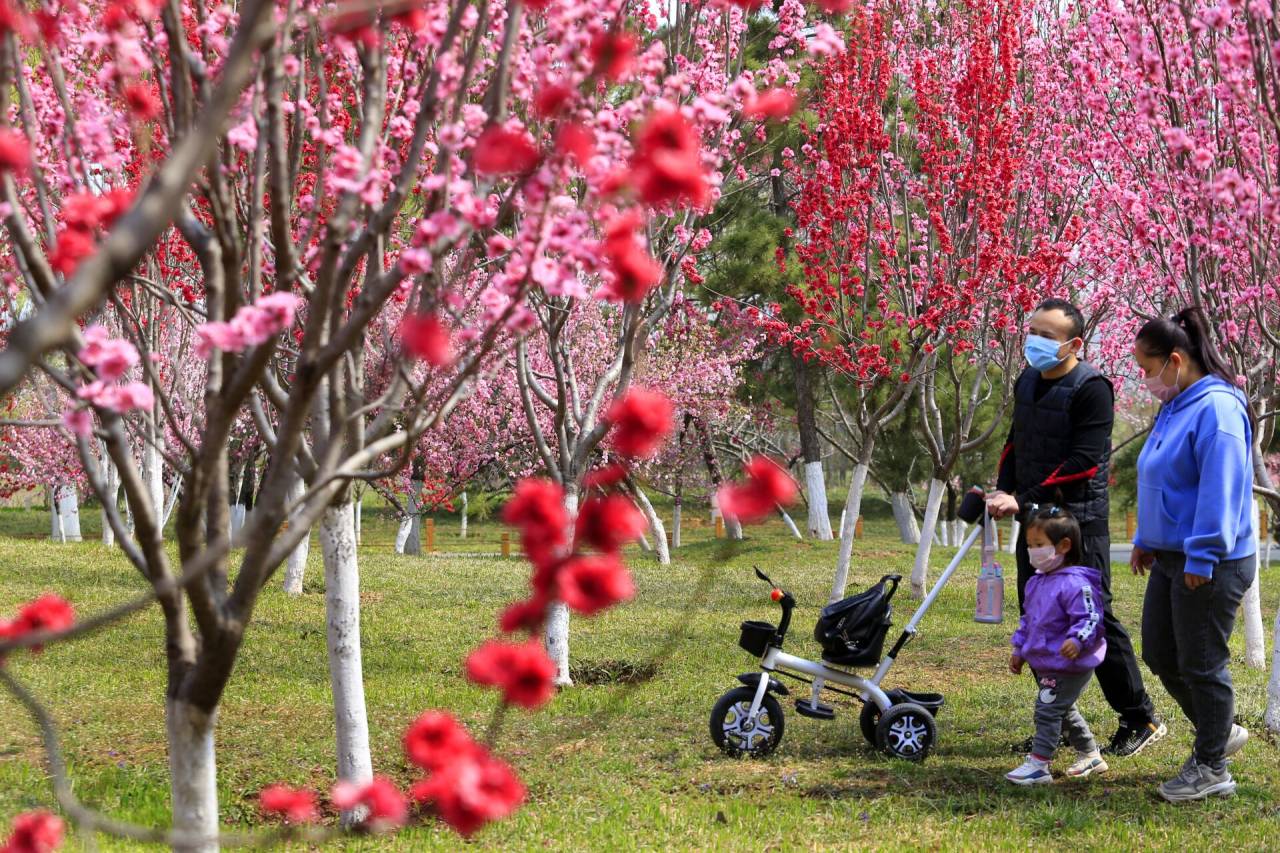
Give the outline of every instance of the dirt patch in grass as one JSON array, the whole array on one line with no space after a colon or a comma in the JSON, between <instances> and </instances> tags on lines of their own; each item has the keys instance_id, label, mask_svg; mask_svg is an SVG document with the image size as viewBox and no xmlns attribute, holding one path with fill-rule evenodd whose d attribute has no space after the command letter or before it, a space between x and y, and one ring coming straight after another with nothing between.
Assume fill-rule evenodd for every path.
<instances>
[{"instance_id":1,"label":"dirt patch in grass","mask_svg":"<svg viewBox=\"0 0 1280 853\"><path fill-rule=\"evenodd\" d=\"M580 661L570 665L570 677L578 685L634 684L650 681L659 671L658 665L651 661L634 661L622 659L607 659L596 661Z\"/></svg>"}]
</instances>

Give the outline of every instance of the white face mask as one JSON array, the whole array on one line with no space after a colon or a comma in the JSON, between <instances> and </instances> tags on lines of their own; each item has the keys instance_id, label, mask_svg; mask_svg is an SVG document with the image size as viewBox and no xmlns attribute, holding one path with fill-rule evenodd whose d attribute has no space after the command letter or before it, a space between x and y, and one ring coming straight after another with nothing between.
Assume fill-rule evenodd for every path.
<instances>
[{"instance_id":1,"label":"white face mask","mask_svg":"<svg viewBox=\"0 0 1280 853\"><path fill-rule=\"evenodd\" d=\"M1047 545L1039 547L1028 547L1028 553L1031 564L1039 574L1049 573L1061 567L1064 560L1064 555L1058 553L1054 545Z\"/></svg>"}]
</instances>

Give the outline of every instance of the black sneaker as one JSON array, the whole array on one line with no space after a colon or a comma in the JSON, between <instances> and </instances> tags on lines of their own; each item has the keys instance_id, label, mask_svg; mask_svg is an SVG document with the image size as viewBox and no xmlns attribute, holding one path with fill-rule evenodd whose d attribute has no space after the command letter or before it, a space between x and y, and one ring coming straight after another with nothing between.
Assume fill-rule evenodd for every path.
<instances>
[{"instance_id":1,"label":"black sneaker","mask_svg":"<svg viewBox=\"0 0 1280 853\"><path fill-rule=\"evenodd\" d=\"M1019 755L1027 755L1031 754L1035 738L1031 736L1022 741L1013 743L1009 745L1009 751L1014 754ZM1060 736L1059 747L1068 747L1071 745L1066 735L1064 734Z\"/></svg>"},{"instance_id":2,"label":"black sneaker","mask_svg":"<svg viewBox=\"0 0 1280 853\"><path fill-rule=\"evenodd\" d=\"M1104 754L1120 757L1127 757L1136 755L1148 746L1164 737L1167 733L1167 728L1163 723L1151 722L1136 726L1122 722L1108 745L1101 750Z\"/></svg>"}]
</instances>

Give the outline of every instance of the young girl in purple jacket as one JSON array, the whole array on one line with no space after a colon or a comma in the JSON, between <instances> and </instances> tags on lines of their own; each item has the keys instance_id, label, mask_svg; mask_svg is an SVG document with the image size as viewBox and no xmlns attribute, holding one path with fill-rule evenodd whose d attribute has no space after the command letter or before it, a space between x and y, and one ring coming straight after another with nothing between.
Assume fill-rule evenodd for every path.
<instances>
[{"instance_id":1,"label":"young girl in purple jacket","mask_svg":"<svg viewBox=\"0 0 1280 853\"><path fill-rule=\"evenodd\" d=\"M1067 770L1068 776L1081 777L1108 769L1092 733L1075 703L1106 652L1102 613L1101 574L1095 569L1078 565L1081 534L1078 522L1063 508L1052 506L1032 511L1026 528L1029 558L1037 573L1026 584L1024 613L1011 641L1013 648L1008 669L1019 675L1025 662L1030 665L1039 685L1034 714L1035 730L1032 749L1023 764L1006 775L1007 780L1020 785L1046 784L1054 781L1049 767L1062 735L1077 750L1077 759Z\"/></svg>"}]
</instances>

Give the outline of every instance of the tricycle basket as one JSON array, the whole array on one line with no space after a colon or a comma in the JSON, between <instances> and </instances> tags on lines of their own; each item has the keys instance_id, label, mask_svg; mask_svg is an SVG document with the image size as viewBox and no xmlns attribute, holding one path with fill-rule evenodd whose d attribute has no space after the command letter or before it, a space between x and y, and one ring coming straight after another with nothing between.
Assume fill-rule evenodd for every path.
<instances>
[{"instance_id":1,"label":"tricycle basket","mask_svg":"<svg viewBox=\"0 0 1280 853\"><path fill-rule=\"evenodd\" d=\"M777 629L772 623L754 620L748 620L741 623L741 632L739 642L740 647L757 657L763 656L769 646L773 642Z\"/></svg>"}]
</instances>

